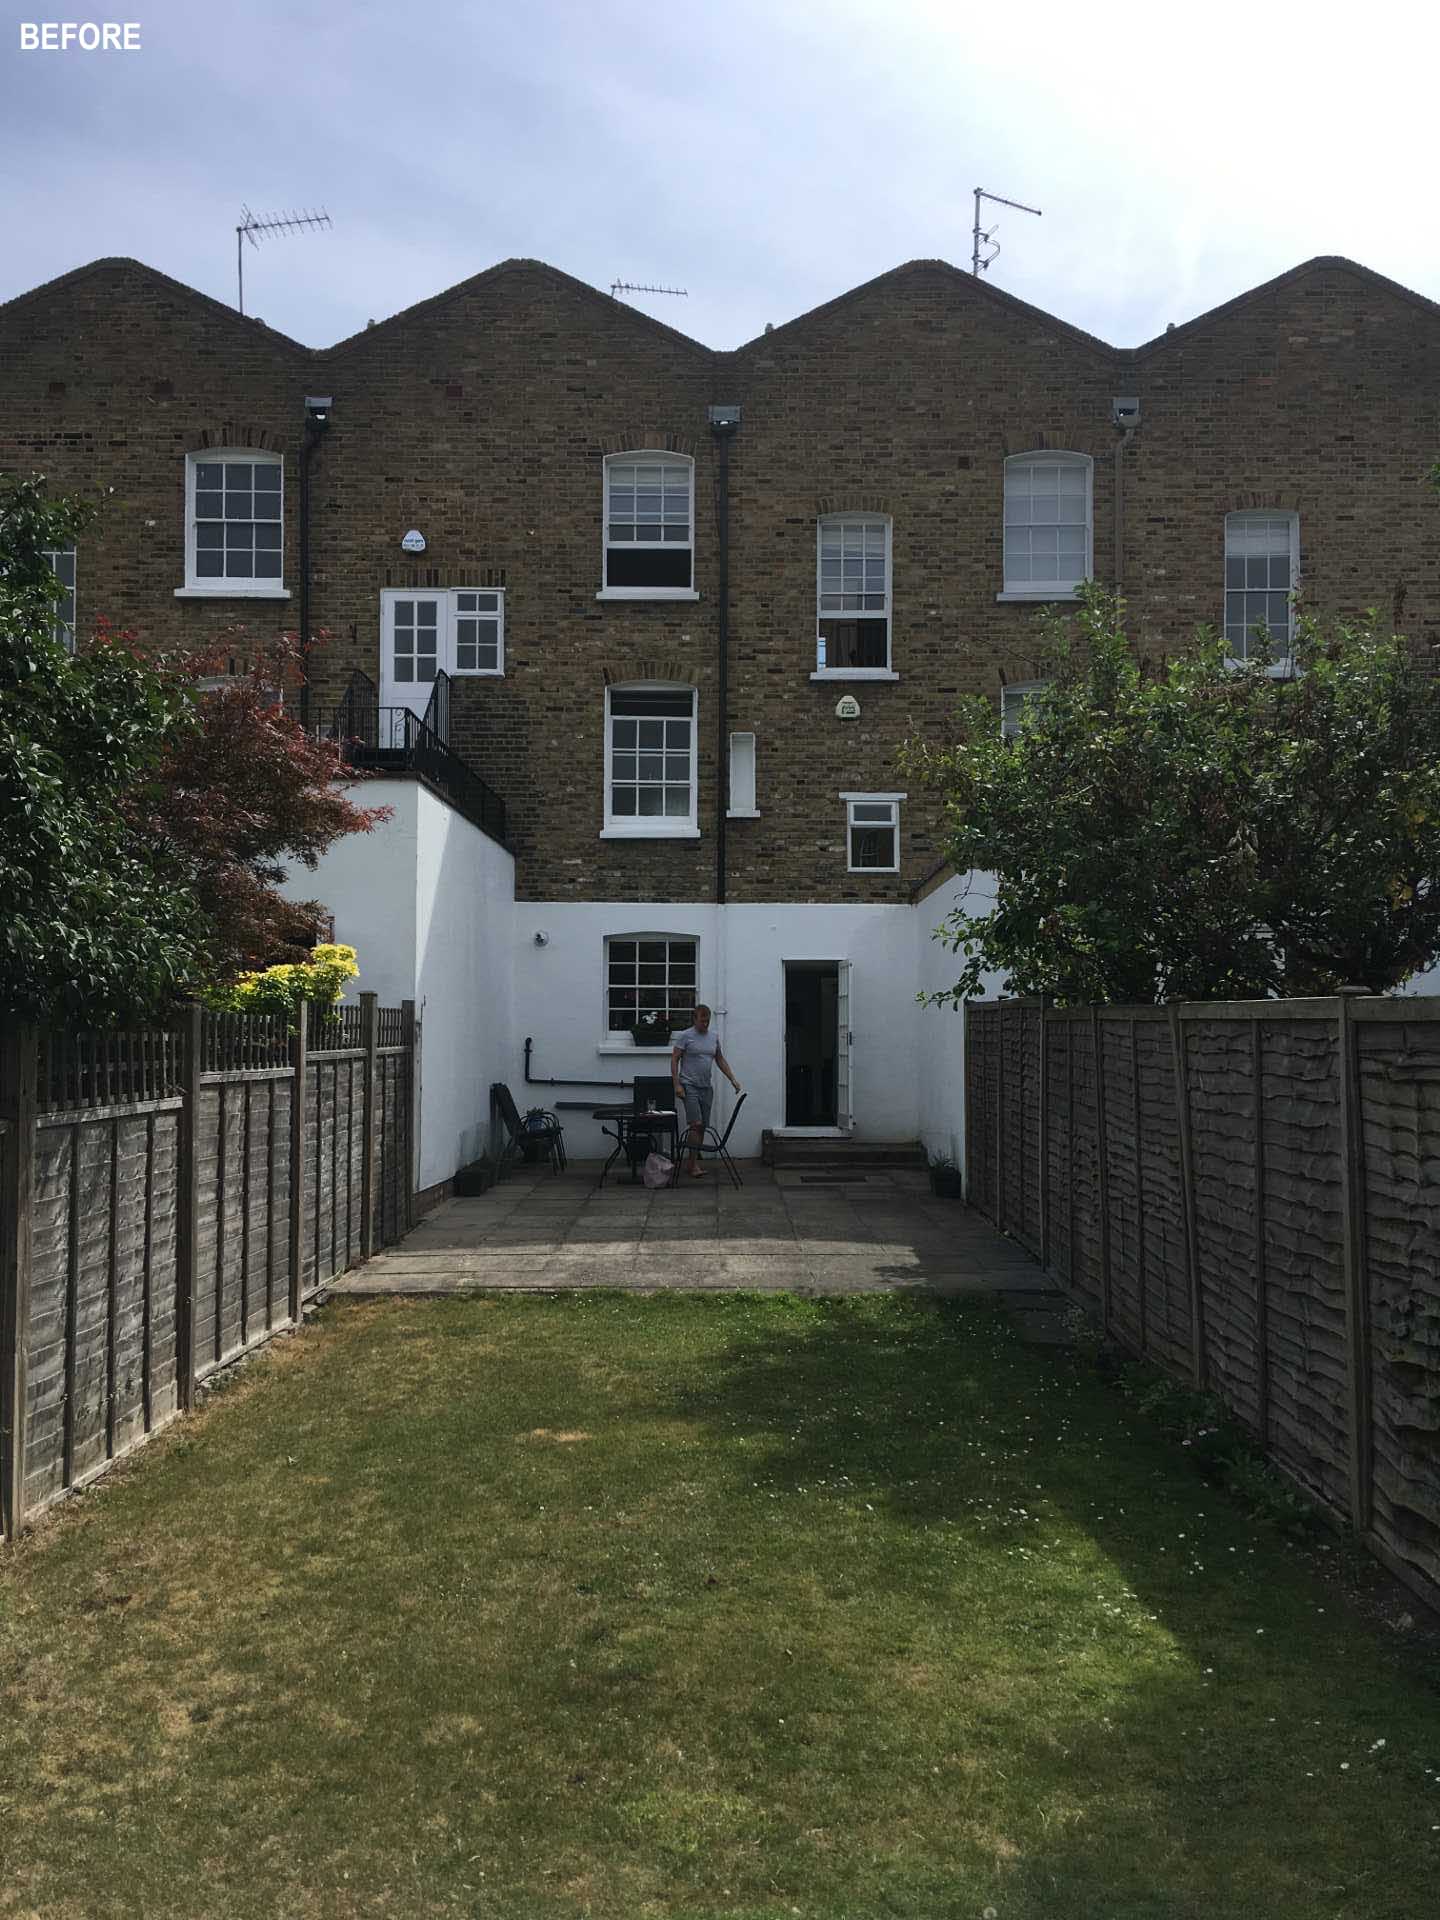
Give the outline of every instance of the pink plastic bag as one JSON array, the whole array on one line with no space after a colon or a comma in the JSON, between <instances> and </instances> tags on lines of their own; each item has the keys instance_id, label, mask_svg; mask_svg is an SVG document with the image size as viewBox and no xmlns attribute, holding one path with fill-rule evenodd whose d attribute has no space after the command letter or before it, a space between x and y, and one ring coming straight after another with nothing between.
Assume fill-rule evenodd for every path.
<instances>
[{"instance_id":1,"label":"pink plastic bag","mask_svg":"<svg viewBox=\"0 0 1440 1920\"><path fill-rule=\"evenodd\" d=\"M669 1185L675 1164L667 1157L660 1153L653 1151L647 1155L642 1172L643 1182L647 1188L657 1189Z\"/></svg>"}]
</instances>

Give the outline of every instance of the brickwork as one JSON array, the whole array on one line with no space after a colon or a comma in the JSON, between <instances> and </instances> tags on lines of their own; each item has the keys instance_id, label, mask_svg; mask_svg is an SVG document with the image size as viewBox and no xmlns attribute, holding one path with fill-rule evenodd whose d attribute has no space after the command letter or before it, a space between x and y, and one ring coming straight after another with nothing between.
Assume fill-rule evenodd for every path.
<instances>
[{"instance_id":1,"label":"brickwork","mask_svg":"<svg viewBox=\"0 0 1440 1920\"><path fill-rule=\"evenodd\" d=\"M314 463L312 624L329 636L316 668L316 711L332 704L354 666L379 677L380 591L389 586L505 586L506 675L455 682L451 742L506 798L522 899L711 898L718 799L716 461L706 404L739 401L744 420L731 445L731 628L728 727L756 733L759 818L727 824L731 899L903 901L941 853L935 811L917 790L902 809L902 873L847 874L843 791L901 791L895 751L908 734L942 738L956 695L1035 676L1034 608L1001 602L1003 462L1008 454L1048 447L1092 456L1095 575L1121 579L1147 647L1166 650L1221 613L1224 513L1251 505L1299 512L1303 593L1314 607L1345 615L1374 604L1425 644L1440 642L1440 518L1423 476L1440 448L1440 309L1357 266L1318 260L1134 351L1116 350L939 262L913 262L731 353L715 353L539 263L510 262L324 352L312 352L133 262L102 262L0 308L0 467L47 471L57 486L99 492L104 514L78 558L81 631L101 612L162 642L294 625L297 602L175 600L183 575L183 456L206 444L270 445L286 454L286 586L298 588L296 464L306 392L334 394L333 422ZM700 841L602 841L604 686L634 679L675 680L699 689ZM635 447L694 455L697 601L600 601L603 456ZM816 516L854 508L892 516L894 681L815 681ZM1111 399L1138 394L1143 421L1124 454L1122 539L1116 543L1116 444ZM398 544L410 526L424 531L428 551L412 564ZM835 716L847 690L860 702L858 721Z\"/></svg>"}]
</instances>

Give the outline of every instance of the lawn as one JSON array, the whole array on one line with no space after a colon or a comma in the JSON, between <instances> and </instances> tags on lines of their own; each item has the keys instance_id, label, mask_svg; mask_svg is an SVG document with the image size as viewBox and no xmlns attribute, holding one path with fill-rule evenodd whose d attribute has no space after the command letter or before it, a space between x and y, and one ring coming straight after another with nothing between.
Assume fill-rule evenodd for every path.
<instances>
[{"instance_id":1,"label":"lawn","mask_svg":"<svg viewBox=\"0 0 1440 1920\"><path fill-rule=\"evenodd\" d=\"M1394 1634L1359 1619L1280 1536L1209 1490L1080 1360L1020 1345L1002 1314L971 1301L581 1295L343 1305L263 1356L203 1411L0 1559L0 1913L51 1916L492 1916L500 1920L702 1915L749 1920L1087 1920L1434 1919L1440 1883L1440 1702L1434 1669Z\"/></svg>"}]
</instances>

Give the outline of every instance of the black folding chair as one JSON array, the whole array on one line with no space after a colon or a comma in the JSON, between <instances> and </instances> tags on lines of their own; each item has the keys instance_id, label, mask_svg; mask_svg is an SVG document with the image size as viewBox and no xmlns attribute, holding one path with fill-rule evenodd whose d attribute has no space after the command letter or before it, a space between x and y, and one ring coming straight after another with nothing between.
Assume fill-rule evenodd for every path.
<instances>
[{"instance_id":1,"label":"black folding chair","mask_svg":"<svg viewBox=\"0 0 1440 1920\"><path fill-rule=\"evenodd\" d=\"M703 1129L700 1145L700 1153L715 1152L736 1188L743 1184L742 1178L728 1151L728 1142L741 1109L748 1095L742 1092L736 1102L722 1136L713 1125Z\"/></svg>"},{"instance_id":2,"label":"black folding chair","mask_svg":"<svg viewBox=\"0 0 1440 1920\"><path fill-rule=\"evenodd\" d=\"M670 1076L637 1076L633 1084L634 1098L634 1116L629 1125L632 1168L640 1164L648 1153L662 1143L678 1171L680 1123L677 1116L673 1081Z\"/></svg>"},{"instance_id":3,"label":"black folding chair","mask_svg":"<svg viewBox=\"0 0 1440 1920\"><path fill-rule=\"evenodd\" d=\"M510 1091L504 1083L493 1083L491 1087L492 1120L497 1112L509 1137L497 1154L497 1175L504 1172L520 1158L527 1146L539 1146L556 1174L567 1166L563 1127L554 1114L544 1109L534 1109L522 1120Z\"/></svg>"}]
</instances>

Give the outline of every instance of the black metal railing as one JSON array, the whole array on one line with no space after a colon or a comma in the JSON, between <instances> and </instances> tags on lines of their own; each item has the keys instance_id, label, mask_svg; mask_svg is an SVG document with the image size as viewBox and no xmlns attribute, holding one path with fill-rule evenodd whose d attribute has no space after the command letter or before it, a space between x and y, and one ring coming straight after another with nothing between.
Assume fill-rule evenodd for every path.
<instances>
[{"instance_id":1,"label":"black metal railing","mask_svg":"<svg viewBox=\"0 0 1440 1920\"><path fill-rule=\"evenodd\" d=\"M423 718L405 706L380 705L373 680L357 669L323 733L340 744L346 763L362 771L415 773L437 787L457 810L503 843L506 838L506 812L504 799L448 747L450 692L448 675L439 673Z\"/></svg>"}]
</instances>

